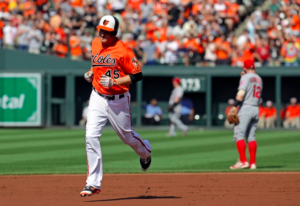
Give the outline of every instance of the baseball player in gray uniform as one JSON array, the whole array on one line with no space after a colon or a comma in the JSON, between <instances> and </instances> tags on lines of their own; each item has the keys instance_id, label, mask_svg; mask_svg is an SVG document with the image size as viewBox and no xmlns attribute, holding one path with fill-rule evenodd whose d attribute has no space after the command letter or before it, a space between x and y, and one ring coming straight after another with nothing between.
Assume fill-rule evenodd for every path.
<instances>
[{"instance_id":1,"label":"baseball player in gray uniform","mask_svg":"<svg viewBox=\"0 0 300 206\"><path fill-rule=\"evenodd\" d=\"M237 114L239 119L239 123L234 127L234 140L236 143L237 149L239 153L239 159L236 164L230 167L230 169L243 169L245 168L256 169L256 164L255 162L257 146L255 135L258 119L259 111L259 107L263 85L262 80L259 75L255 74L255 66L253 60L245 60L244 65L243 72L241 73L241 77L236 98L236 103L234 107L230 110L229 114ZM250 160L248 164L246 156L246 144L244 140L244 136L248 143L248 147L250 156Z\"/></svg>"},{"instance_id":2,"label":"baseball player in gray uniform","mask_svg":"<svg viewBox=\"0 0 300 206\"><path fill-rule=\"evenodd\" d=\"M176 130L175 126L176 126L183 132L183 136L186 136L188 130L188 126L184 125L180 119L181 105L180 103L184 93L183 89L180 85L180 78L177 77L172 79L172 81L174 89L172 91L169 101L169 109L168 107L169 113L169 118L171 123L169 132L167 136L169 137L174 136L176 136Z\"/></svg>"}]
</instances>

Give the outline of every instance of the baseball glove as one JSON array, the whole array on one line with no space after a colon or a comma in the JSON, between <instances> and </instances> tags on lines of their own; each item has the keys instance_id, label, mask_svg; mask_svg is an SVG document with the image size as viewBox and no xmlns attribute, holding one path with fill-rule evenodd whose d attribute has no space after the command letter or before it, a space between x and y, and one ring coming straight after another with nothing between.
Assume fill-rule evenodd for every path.
<instances>
[{"instance_id":1,"label":"baseball glove","mask_svg":"<svg viewBox=\"0 0 300 206\"><path fill-rule=\"evenodd\" d=\"M239 118L237 114L237 109L235 108L231 110L230 109L229 115L228 113L227 119L230 124L237 124L235 125L239 124Z\"/></svg>"}]
</instances>

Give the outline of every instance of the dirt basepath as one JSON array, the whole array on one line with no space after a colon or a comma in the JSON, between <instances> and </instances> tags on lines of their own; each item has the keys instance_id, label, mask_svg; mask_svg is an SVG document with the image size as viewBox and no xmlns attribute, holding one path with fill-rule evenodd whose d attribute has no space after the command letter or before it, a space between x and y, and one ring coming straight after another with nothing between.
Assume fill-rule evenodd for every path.
<instances>
[{"instance_id":1,"label":"dirt basepath","mask_svg":"<svg viewBox=\"0 0 300 206\"><path fill-rule=\"evenodd\" d=\"M86 177L85 175L52 175L30 176L0 176L0 206L36 206L40 205L45 206L75 206L80 205L123 206L186 206L190 205L217 206L278 206L286 206L300 205L300 173L216 173L210 174L136 174L104 175L104 180L102 186L102 192L96 196L80 198L79 193L84 186Z\"/></svg>"}]
</instances>

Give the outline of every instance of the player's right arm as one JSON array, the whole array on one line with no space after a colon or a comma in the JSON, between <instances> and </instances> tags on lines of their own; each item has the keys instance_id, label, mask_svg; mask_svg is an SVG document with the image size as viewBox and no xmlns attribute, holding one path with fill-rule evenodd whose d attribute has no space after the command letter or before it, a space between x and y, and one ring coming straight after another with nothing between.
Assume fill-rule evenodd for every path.
<instances>
[{"instance_id":1,"label":"player's right arm","mask_svg":"<svg viewBox=\"0 0 300 206\"><path fill-rule=\"evenodd\" d=\"M246 78L244 74L241 74L241 77L239 86L238 91L236 95L236 96L235 100L236 98L235 104L231 109L229 113L236 112L237 112L237 106L241 106L245 96L246 90L248 84L248 80L250 79Z\"/></svg>"},{"instance_id":2,"label":"player's right arm","mask_svg":"<svg viewBox=\"0 0 300 206\"><path fill-rule=\"evenodd\" d=\"M92 65L90 69L90 70L84 74L84 79L85 77L86 81L91 82L93 81L94 74L92 68L93 70Z\"/></svg>"}]
</instances>

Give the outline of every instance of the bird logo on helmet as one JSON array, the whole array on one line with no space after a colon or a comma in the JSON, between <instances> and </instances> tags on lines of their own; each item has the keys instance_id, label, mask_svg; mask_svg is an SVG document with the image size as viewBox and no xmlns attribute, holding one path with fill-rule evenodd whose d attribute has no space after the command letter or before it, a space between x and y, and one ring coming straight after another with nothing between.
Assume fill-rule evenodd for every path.
<instances>
[{"instance_id":1,"label":"bird logo on helmet","mask_svg":"<svg viewBox=\"0 0 300 206\"><path fill-rule=\"evenodd\" d=\"M113 33L111 34L113 35L117 35L119 27L119 22L117 18L113 16L109 15L105 15L107 16L103 16L100 20L98 27L97 25L97 30L101 30L99 29L105 30Z\"/></svg>"}]
</instances>

